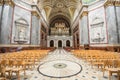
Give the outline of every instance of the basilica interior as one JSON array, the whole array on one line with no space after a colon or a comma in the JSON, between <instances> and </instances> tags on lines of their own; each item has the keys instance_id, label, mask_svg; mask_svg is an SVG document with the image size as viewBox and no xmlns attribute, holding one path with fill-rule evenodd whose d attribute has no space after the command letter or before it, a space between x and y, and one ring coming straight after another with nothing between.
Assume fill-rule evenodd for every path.
<instances>
[{"instance_id":1,"label":"basilica interior","mask_svg":"<svg viewBox=\"0 0 120 80\"><path fill-rule=\"evenodd\" d=\"M0 80L120 80L120 0L0 0Z\"/></svg>"}]
</instances>

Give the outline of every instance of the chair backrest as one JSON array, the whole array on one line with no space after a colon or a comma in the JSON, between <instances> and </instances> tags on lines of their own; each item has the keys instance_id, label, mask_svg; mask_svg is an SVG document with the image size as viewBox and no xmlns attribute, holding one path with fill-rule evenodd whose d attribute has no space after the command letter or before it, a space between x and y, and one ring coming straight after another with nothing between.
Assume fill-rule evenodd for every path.
<instances>
[{"instance_id":1,"label":"chair backrest","mask_svg":"<svg viewBox=\"0 0 120 80\"><path fill-rule=\"evenodd\" d=\"M0 64L0 73L5 73L5 67Z\"/></svg>"}]
</instances>

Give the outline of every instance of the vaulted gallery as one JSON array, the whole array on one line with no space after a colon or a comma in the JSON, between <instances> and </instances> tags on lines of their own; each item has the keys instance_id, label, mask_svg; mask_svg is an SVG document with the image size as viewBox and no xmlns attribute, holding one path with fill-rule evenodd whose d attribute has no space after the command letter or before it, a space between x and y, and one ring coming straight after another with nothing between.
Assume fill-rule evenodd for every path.
<instances>
[{"instance_id":1,"label":"vaulted gallery","mask_svg":"<svg viewBox=\"0 0 120 80\"><path fill-rule=\"evenodd\" d=\"M120 59L119 61L120 55L120 0L0 0L0 80L38 80L87 80L119 80L120 74ZM20 67L19 70L16 66ZM111 73L116 73L115 75Z\"/></svg>"}]
</instances>

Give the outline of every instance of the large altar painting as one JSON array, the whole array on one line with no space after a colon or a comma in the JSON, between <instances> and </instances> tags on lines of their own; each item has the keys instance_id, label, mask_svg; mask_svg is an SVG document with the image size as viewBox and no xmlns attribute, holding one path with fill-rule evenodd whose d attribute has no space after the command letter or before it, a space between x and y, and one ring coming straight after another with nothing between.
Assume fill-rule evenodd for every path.
<instances>
[{"instance_id":1,"label":"large altar painting","mask_svg":"<svg viewBox=\"0 0 120 80\"><path fill-rule=\"evenodd\" d=\"M107 38L106 25L105 16L104 7L100 7L102 8L99 8L89 12L89 34L90 42L91 44L98 43L107 43Z\"/></svg>"}]
</instances>

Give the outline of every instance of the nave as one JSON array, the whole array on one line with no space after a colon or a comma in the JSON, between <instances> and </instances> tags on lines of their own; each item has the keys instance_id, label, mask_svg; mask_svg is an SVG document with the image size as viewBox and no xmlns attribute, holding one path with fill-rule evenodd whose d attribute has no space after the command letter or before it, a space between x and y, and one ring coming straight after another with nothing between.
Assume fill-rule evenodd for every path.
<instances>
[{"instance_id":1,"label":"nave","mask_svg":"<svg viewBox=\"0 0 120 80\"><path fill-rule=\"evenodd\" d=\"M75 51L69 52L63 49L55 49L57 50L47 52L46 55L45 55L41 57L45 57L39 60L38 64L34 65L36 66L26 70L25 69L26 75L24 75L24 72L20 72L20 80L107 80L109 79L108 76L108 72L106 71L104 75L104 76L103 78L103 73L99 68L98 70L97 66L91 67L91 64L90 63L85 61L85 60L78 58L75 56L74 57L74 53L71 53ZM17 75L13 74L11 80L19 80L16 76ZM118 80L116 74L112 76L112 80ZM41 53L43 51L36 51L37 53ZM18 53L19 55L23 53ZM9 77L8 80L10 80Z\"/></svg>"}]
</instances>

